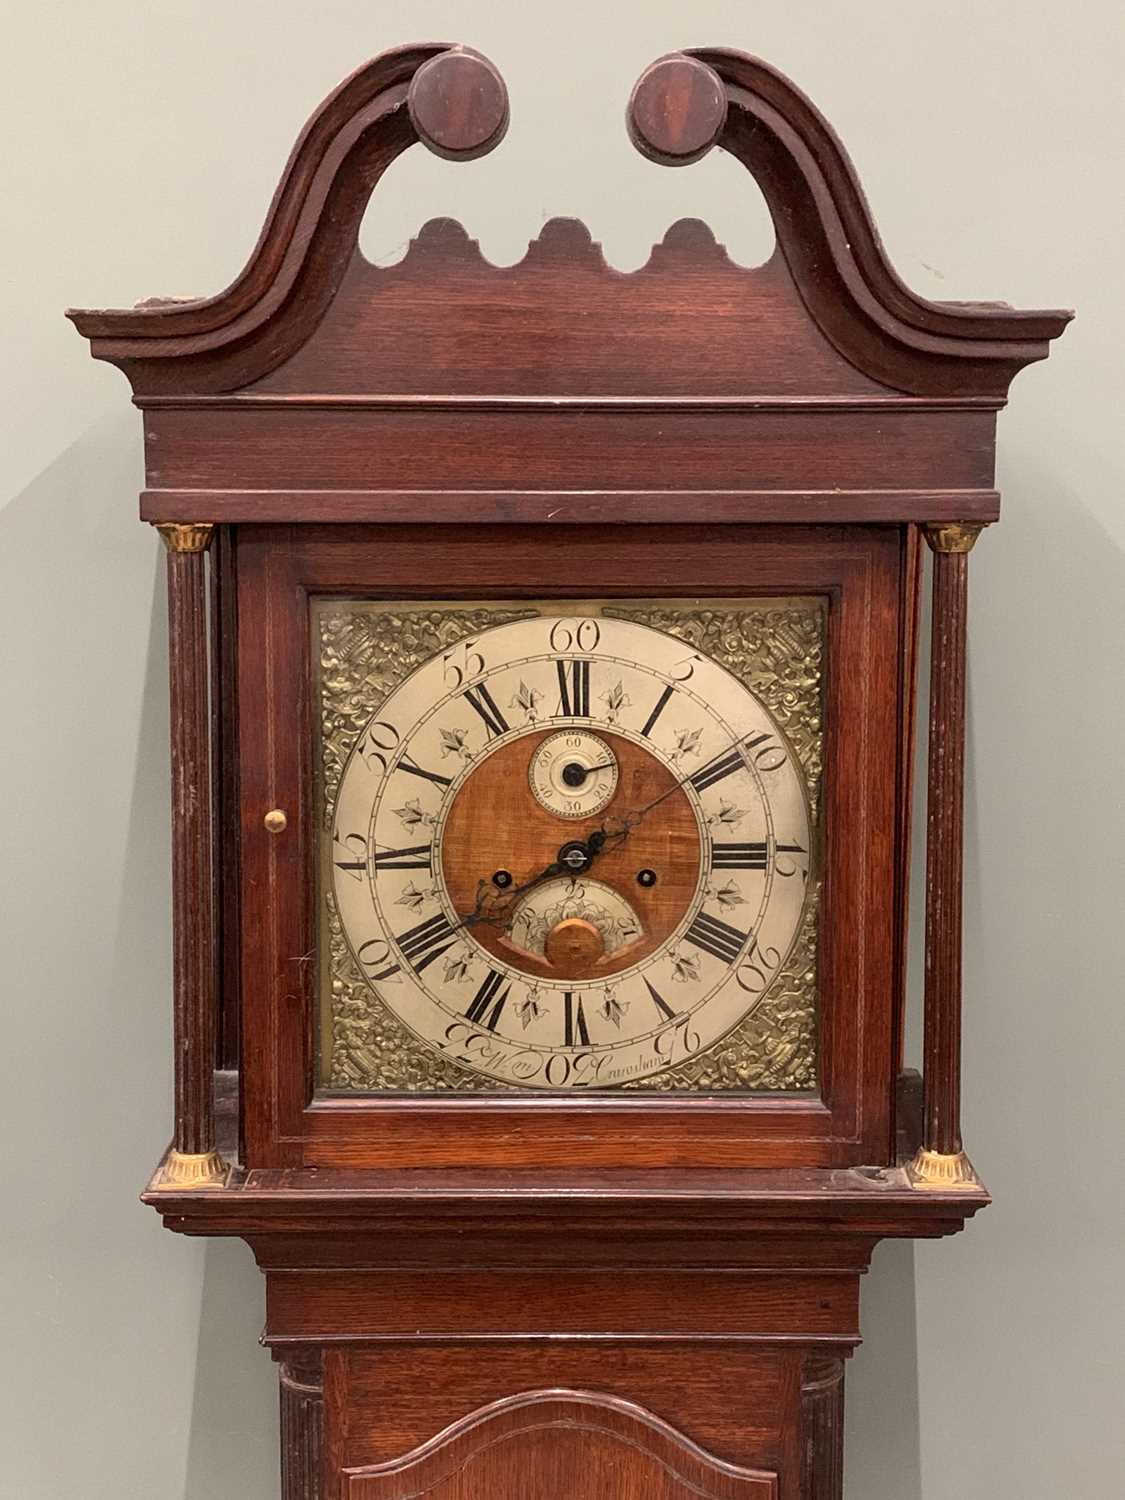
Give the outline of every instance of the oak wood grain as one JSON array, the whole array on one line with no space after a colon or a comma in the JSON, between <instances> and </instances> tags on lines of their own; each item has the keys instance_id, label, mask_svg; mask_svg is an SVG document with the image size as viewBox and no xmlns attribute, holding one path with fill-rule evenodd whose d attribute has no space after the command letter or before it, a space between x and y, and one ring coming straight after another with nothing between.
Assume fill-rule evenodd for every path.
<instances>
[{"instance_id":1,"label":"oak wood grain","mask_svg":"<svg viewBox=\"0 0 1125 1500\"><path fill-rule=\"evenodd\" d=\"M644 407L623 414L605 403L570 409L550 403L541 408L491 406L469 411L404 407L267 406L161 407L145 411L146 470L149 489L269 491L438 491L577 490L606 494L601 520L613 514L614 491L739 490L811 492L842 490L993 490L994 410L854 412L765 409L745 412L706 405L692 411ZM791 502L786 519L801 520L800 506Z\"/></svg>"},{"instance_id":2,"label":"oak wood grain","mask_svg":"<svg viewBox=\"0 0 1125 1500\"><path fill-rule=\"evenodd\" d=\"M992 488L906 491L829 489L792 491L667 489L651 490L392 490L334 489L300 490L284 487L271 490L147 488L141 495L141 518L152 521L216 519L239 523L285 523L298 518L317 523L463 525L469 516L479 525L542 524L566 528L603 523L610 514L616 522L641 526L675 524L690 516L692 524L820 524L979 520L986 523L999 518L999 494Z\"/></svg>"},{"instance_id":3,"label":"oak wood grain","mask_svg":"<svg viewBox=\"0 0 1125 1500\"><path fill-rule=\"evenodd\" d=\"M786 1466L788 1426L799 1421L800 1350L766 1350L745 1345L724 1348L684 1340L674 1345L647 1343L619 1345L558 1341L554 1344L503 1343L487 1350L450 1341L426 1345L401 1340L366 1349L330 1348L325 1355L332 1469L393 1462L472 1412L523 1391L555 1387L594 1391L641 1405L722 1461L740 1466L778 1469ZM346 1425L334 1418L346 1410Z\"/></svg>"},{"instance_id":4,"label":"oak wood grain","mask_svg":"<svg viewBox=\"0 0 1125 1500\"><path fill-rule=\"evenodd\" d=\"M777 1474L736 1468L704 1452L659 1418L632 1403L598 1393L550 1390L511 1396L471 1414L408 1455L381 1465L345 1470L341 1492L345 1500L400 1500L407 1495L445 1500L476 1500L482 1496L519 1495L524 1500L572 1500L578 1496L599 1494L627 1500L778 1500Z\"/></svg>"}]
</instances>

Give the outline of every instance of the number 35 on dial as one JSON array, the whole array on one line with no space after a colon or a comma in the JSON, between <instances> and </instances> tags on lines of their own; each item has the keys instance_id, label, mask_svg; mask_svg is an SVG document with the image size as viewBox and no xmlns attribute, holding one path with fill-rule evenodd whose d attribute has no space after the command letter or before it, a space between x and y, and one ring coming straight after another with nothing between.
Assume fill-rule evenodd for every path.
<instances>
[{"instance_id":1,"label":"number 35 on dial","mask_svg":"<svg viewBox=\"0 0 1125 1500\"><path fill-rule=\"evenodd\" d=\"M684 639L587 604L480 629L430 656L373 707L340 775L325 863L344 936L359 971L382 1003L426 1047L502 1086L546 1090L604 1089L657 1076L715 1045L764 1000L801 927L814 837L803 770L783 732L759 698L719 662Z\"/></svg>"}]
</instances>

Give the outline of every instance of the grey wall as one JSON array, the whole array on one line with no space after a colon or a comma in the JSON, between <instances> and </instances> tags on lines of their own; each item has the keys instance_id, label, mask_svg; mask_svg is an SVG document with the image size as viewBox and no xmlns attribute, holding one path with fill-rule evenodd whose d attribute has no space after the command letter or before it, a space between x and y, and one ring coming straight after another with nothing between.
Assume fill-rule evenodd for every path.
<instances>
[{"instance_id":1,"label":"grey wall","mask_svg":"<svg viewBox=\"0 0 1125 1500\"><path fill-rule=\"evenodd\" d=\"M1032 1500L1117 1494L1125 1468L1121 1058L1125 816L1120 789L1125 437L1121 420L1123 32L1117 5L901 0L570 4L149 0L3 6L3 414L0 556L3 1044L0 1049L4 1223L0 1227L0 1495L11 1500L263 1500L276 1494L273 1369L258 1347L262 1283L241 1245L191 1243L163 1233L135 1195L169 1134L169 977L165 634L159 543L136 519L141 426L119 374L90 362L60 309L219 290L249 253L295 131L343 74L385 46L431 36L465 40L489 53L509 79L514 127L500 153L466 168L413 152L394 168L363 234L368 254L391 259L431 213L460 214L494 260L514 260L547 215L581 214L618 266L637 266L672 218L697 212L750 264L769 242L762 208L740 168L719 155L681 173L652 168L628 149L620 121L629 86L648 60L679 45L728 44L759 52L791 74L823 108L851 148L896 267L924 295L1079 307L1080 318L1049 363L1020 376L999 440L1006 521L974 553L967 893L965 1120L969 1145L998 1202L956 1241L882 1248L864 1291L866 1345L849 1370L849 1494L856 1500Z\"/></svg>"}]
</instances>

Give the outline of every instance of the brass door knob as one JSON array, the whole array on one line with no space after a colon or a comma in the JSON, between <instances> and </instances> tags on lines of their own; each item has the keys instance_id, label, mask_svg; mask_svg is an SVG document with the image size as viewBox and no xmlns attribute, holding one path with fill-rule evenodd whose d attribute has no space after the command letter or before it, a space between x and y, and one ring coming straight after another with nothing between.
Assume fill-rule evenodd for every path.
<instances>
[{"instance_id":1,"label":"brass door knob","mask_svg":"<svg viewBox=\"0 0 1125 1500\"><path fill-rule=\"evenodd\" d=\"M263 820L264 826L269 833L279 834L287 828L287 815L282 809L276 808L268 811Z\"/></svg>"}]
</instances>

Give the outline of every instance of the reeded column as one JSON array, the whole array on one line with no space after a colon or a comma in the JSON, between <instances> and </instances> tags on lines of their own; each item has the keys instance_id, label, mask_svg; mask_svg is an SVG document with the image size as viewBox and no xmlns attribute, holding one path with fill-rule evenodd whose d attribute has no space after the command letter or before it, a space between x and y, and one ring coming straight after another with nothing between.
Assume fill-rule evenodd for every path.
<instances>
[{"instance_id":1,"label":"reeded column","mask_svg":"<svg viewBox=\"0 0 1125 1500\"><path fill-rule=\"evenodd\" d=\"M210 524L158 525L167 550L171 708L173 962L175 1106L174 1139L156 1187L166 1189L223 1187L228 1169L216 1148L213 1095L215 1055L215 1010L213 956L209 715L205 553L214 530Z\"/></svg>"},{"instance_id":2,"label":"reeded column","mask_svg":"<svg viewBox=\"0 0 1125 1500\"><path fill-rule=\"evenodd\" d=\"M975 1188L979 1183L963 1148L960 1122L961 1076L963 805L965 729L965 686L968 556L983 526L977 522L927 525L926 536L933 553L932 619L928 753L923 1140L909 1171L916 1186L938 1189Z\"/></svg>"},{"instance_id":3,"label":"reeded column","mask_svg":"<svg viewBox=\"0 0 1125 1500\"><path fill-rule=\"evenodd\" d=\"M841 1358L825 1356L806 1358L801 1387L802 1471L801 1500L843 1500L844 1382L844 1363Z\"/></svg>"},{"instance_id":4,"label":"reeded column","mask_svg":"<svg viewBox=\"0 0 1125 1500\"><path fill-rule=\"evenodd\" d=\"M319 1354L314 1356L284 1361L279 1368L282 1500L320 1500L323 1492L323 1378Z\"/></svg>"}]
</instances>

